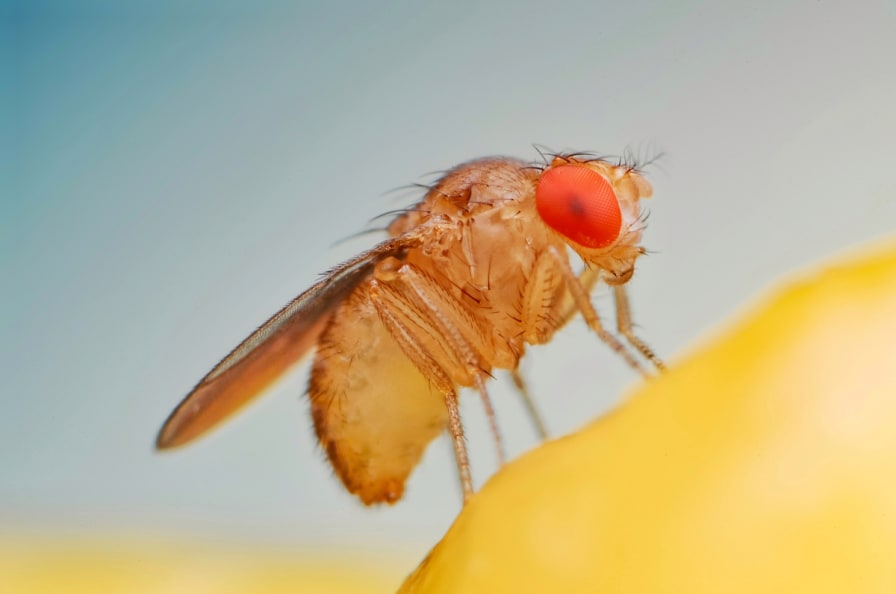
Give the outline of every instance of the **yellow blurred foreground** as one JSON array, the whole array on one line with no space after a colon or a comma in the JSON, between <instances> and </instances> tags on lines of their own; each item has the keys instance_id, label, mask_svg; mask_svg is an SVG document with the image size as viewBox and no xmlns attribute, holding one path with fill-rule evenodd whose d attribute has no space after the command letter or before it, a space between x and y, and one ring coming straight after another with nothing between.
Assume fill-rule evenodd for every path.
<instances>
[{"instance_id":1,"label":"yellow blurred foreground","mask_svg":"<svg viewBox=\"0 0 896 594\"><path fill-rule=\"evenodd\" d=\"M55 539L41 538L12 539L6 534L0 541L0 594L352 594L393 591L407 570L407 554L372 553L359 550L303 551L270 547L240 548L224 545L199 544L188 546L150 540Z\"/></svg>"},{"instance_id":2,"label":"yellow blurred foreground","mask_svg":"<svg viewBox=\"0 0 896 594\"><path fill-rule=\"evenodd\" d=\"M896 244L889 242L848 261L838 262L789 283L714 340L672 366L668 373L640 389L624 406L576 434L545 445L505 467L474 497L444 538L404 586L402 592L520 593L593 592L618 594L705 593L896 593Z\"/></svg>"}]
</instances>

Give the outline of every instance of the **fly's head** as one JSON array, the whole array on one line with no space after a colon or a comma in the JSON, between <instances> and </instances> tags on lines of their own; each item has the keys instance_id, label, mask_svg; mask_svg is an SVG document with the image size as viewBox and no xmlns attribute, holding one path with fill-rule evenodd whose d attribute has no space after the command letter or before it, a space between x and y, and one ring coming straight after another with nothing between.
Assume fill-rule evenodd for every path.
<instances>
[{"instance_id":1,"label":"fly's head","mask_svg":"<svg viewBox=\"0 0 896 594\"><path fill-rule=\"evenodd\" d=\"M652 189L648 181L632 167L624 164L617 165L601 160L584 161L569 157L558 156L540 175L535 190L536 209L542 221L562 238L586 262L603 270L602 278L609 284L624 284L633 275L635 259L644 252L640 244L644 223L639 204L639 199L651 197Z\"/></svg>"}]
</instances>

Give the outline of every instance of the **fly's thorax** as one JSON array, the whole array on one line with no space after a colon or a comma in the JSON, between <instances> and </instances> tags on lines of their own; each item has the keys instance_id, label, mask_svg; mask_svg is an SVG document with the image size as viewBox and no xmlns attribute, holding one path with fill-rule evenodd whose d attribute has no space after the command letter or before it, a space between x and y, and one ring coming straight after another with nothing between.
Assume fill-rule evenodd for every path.
<instances>
[{"instance_id":1,"label":"fly's thorax","mask_svg":"<svg viewBox=\"0 0 896 594\"><path fill-rule=\"evenodd\" d=\"M532 193L535 176L526 163L516 159L499 157L469 161L447 172L427 194L424 200L434 212L451 212L452 208L464 213L471 213L481 208L495 206L511 201L519 201Z\"/></svg>"},{"instance_id":2,"label":"fly's thorax","mask_svg":"<svg viewBox=\"0 0 896 594\"><path fill-rule=\"evenodd\" d=\"M428 190L421 201L394 219L388 230L391 236L399 235L428 222L433 218L465 220L477 213L508 202L525 200L533 195L536 173L521 160L498 157L474 160L464 163L448 171L433 185Z\"/></svg>"}]
</instances>

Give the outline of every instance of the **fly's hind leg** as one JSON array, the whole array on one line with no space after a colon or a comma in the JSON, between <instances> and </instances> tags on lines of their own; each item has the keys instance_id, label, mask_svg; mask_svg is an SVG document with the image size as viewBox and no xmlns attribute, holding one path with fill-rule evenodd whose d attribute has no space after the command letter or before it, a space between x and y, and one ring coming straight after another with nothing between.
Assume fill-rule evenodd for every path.
<instances>
[{"instance_id":1,"label":"fly's hind leg","mask_svg":"<svg viewBox=\"0 0 896 594\"><path fill-rule=\"evenodd\" d=\"M647 344L633 333L630 307L626 291L624 285L617 285L613 287L616 307L617 327L619 333L623 335L629 343L654 365L660 371L666 370L664 364Z\"/></svg>"},{"instance_id":2,"label":"fly's hind leg","mask_svg":"<svg viewBox=\"0 0 896 594\"><path fill-rule=\"evenodd\" d=\"M453 441L465 502L472 493L472 482L455 386L459 385L473 387L480 393L495 441L500 464L504 464L505 456L493 409L485 387L485 379L489 374L492 349L488 334L473 314L445 290L432 278L412 265L402 263L394 258L388 258L377 265L371 285L371 298L384 324L406 355L418 369L445 397L449 420L449 429Z\"/></svg>"},{"instance_id":3,"label":"fly's hind leg","mask_svg":"<svg viewBox=\"0 0 896 594\"><path fill-rule=\"evenodd\" d=\"M453 390L445 394L445 400L448 411L448 428L451 435L455 453L455 457L462 488L464 504L467 502L474 492L472 480L471 471L459 409L457 393Z\"/></svg>"},{"instance_id":4,"label":"fly's hind leg","mask_svg":"<svg viewBox=\"0 0 896 594\"><path fill-rule=\"evenodd\" d=\"M460 414L456 390L449 376L428 351L418 334L420 326L415 326L413 316L401 306L387 290L383 292L382 285L375 282L371 285L371 299L383 323L401 349L422 374L444 395L448 416L448 429L452 439L463 495L465 503L473 493L473 487L470 466Z\"/></svg>"}]
</instances>

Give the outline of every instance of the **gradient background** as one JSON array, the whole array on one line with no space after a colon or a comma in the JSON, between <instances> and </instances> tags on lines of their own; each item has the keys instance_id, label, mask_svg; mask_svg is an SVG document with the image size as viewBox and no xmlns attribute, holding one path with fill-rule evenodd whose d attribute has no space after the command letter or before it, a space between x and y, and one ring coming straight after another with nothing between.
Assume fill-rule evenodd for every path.
<instances>
[{"instance_id":1,"label":"gradient background","mask_svg":"<svg viewBox=\"0 0 896 594\"><path fill-rule=\"evenodd\" d=\"M893 230L896 219L893 136L896 131L896 6L891 2L753 2L734 7L715 2L437 2L333 2L323 6L267 2L27 2L2 9L0 102L0 350L0 532L105 533L375 549L394 547L408 557L408 570L443 533L461 505L449 440L437 440L409 482L405 500L394 507L366 509L343 490L316 447L303 396L307 363L233 423L191 447L161 456L151 451L155 433L172 407L218 359L324 270L377 241L371 235L333 245L366 227L371 217L411 203L416 195L388 191L473 157L503 153L537 160L532 142L563 149L665 156L646 172L656 187L645 244L653 253L642 261L630 289L641 334L669 360L787 271ZM554 434L569 432L609 407L638 379L577 321L546 347L534 348L522 365ZM516 456L536 441L504 377L491 387L510 451ZM477 398L466 398L464 409L477 484L494 472L494 453ZM613 315L609 296L599 290L594 301L605 316Z\"/></svg>"}]
</instances>

